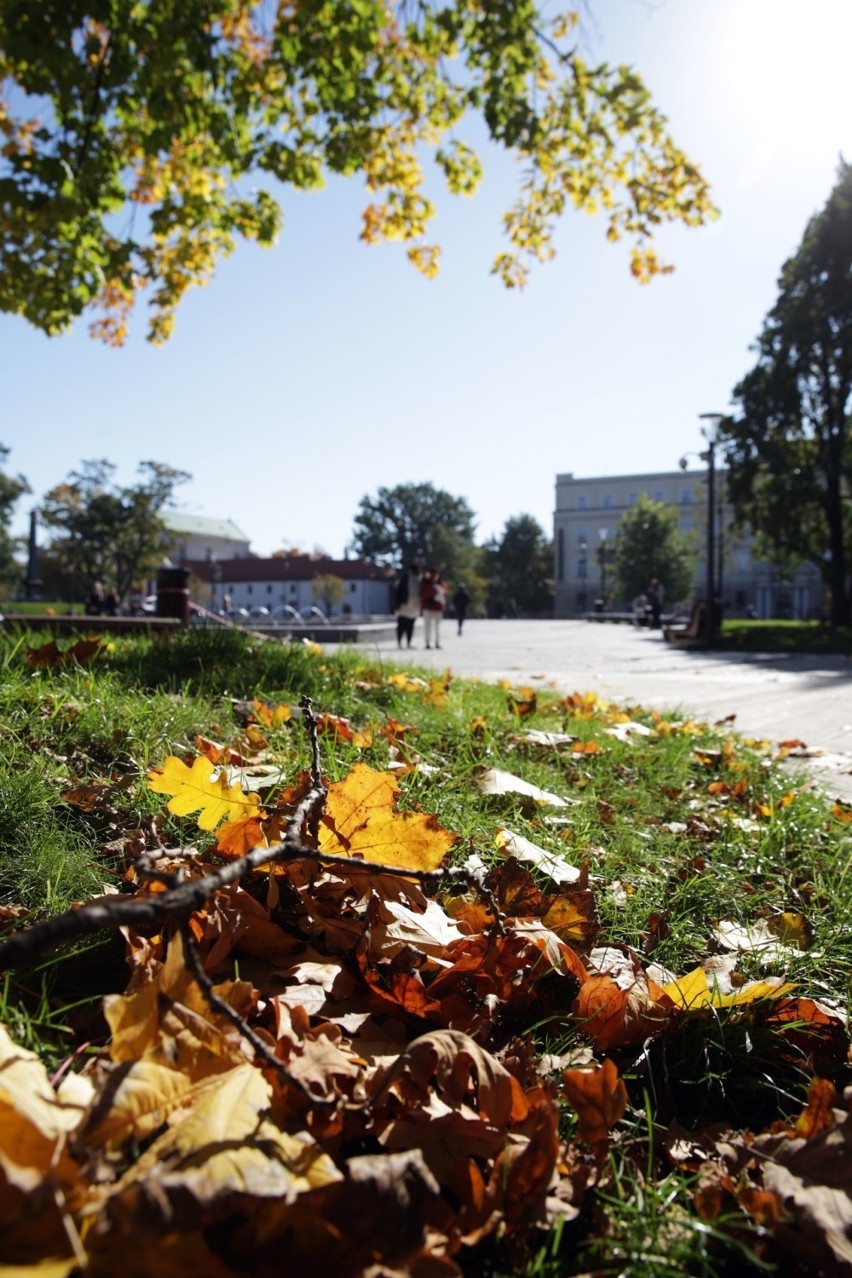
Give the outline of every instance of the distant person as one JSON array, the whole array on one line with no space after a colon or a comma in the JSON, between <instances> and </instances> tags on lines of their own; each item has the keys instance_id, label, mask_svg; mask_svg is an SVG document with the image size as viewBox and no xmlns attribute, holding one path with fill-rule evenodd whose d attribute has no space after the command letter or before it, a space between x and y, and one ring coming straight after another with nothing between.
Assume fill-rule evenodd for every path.
<instances>
[{"instance_id":1,"label":"distant person","mask_svg":"<svg viewBox=\"0 0 852 1278\"><path fill-rule=\"evenodd\" d=\"M436 568L430 567L423 574L420 584L420 599L424 621L425 641L425 648L435 647L440 650L440 625L448 596L446 588Z\"/></svg>"},{"instance_id":2,"label":"distant person","mask_svg":"<svg viewBox=\"0 0 852 1278\"><path fill-rule=\"evenodd\" d=\"M457 633L461 636L468 609L470 605L471 598L465 587L464 583L460 583L453 596L452 601L457 621L458 628Z\"/></svg>"},{"instance_id":3,"label":"distant person","mask_svg":"<svg viewBox=\"0 0 852 1278\"><path fill-rule=\"evenodd\" d=\"M86 601L85 610L85 615L92 616L103 615L105 604L105 598L102 584L98 581L94 581Z\"/></svg>"},{"instance_id":4,"label":"distant person","mask_svg":"<svg viewBox=\"0 0 852 1278\"><path fill-rule=\"evenodd\" d=\"M232 607L232 599L230 593L224 592L222 603L223 605L223 610L226 614L230 614Z\"/></svg>"},{"instance_id":5,"label":"distant person","mask_svg":"<svg viewBox=\"0 0 852 1278\"><path fill-rule=\"evenodd\" d=\"M119 599L115 590L111 587L104 597L103 605L103 609L107 616L116 617L119 610Z\"/></svg>"},{"instance_id":6,"label":"distant person","mask_svg":"<svg viewBox=\"0 0 852 1278\"><path fill-rule=\"evenodd\" d=\"M413 563L402 571L394 585L394 609L397 620L397 647L402 648L404 640L407 647L411 649L416 619L421 615L420 585L421 581L419 564Z\"/></svg>"},{"instance_id":7,"label":"distant person","mask_svg":"<svg viewBox=\"0 0 852 1278\"><path fill-rule=\"evenodd\" d=\"M647 594L650 611L650 624L651 628L660 628L664 595L664 588L661 582L657 577L652 578L648 588Z\"/></svg>"},{"instance_id":8,"label":"distant person","mask_svg":"<svg viewBox=\"0 0 852 1278\"><path fill-rule=\"evenodd\" d=\"M650 606L648 598L645 594L640 594L633 599L633 624L637 626L647 626L650 613Z\"/></svg>"}]
</instances>

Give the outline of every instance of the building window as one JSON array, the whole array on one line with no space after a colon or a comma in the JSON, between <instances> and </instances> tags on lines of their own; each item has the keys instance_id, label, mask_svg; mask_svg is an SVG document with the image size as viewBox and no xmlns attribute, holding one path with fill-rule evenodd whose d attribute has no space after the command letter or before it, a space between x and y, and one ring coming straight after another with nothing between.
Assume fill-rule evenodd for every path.
<instances>
[{"instance_id":1,"label":"building window","mask_svg":"<svg viewBox=\"0 0 852 1278\"><path fill-rule=\"evenodd\" d=\"M685 488L681 494L681 504L691 504L694 500L692 488Z\"/></svg>"},{"instance_id":2,"label":"building window","mask_svg":"<svg viewBox=\"0 0 852 1278\"><path fill-rule=\"evenodd\" d=\"M630 492L628 496L628 506L634 506L637 502L638 498L638 494L635 492Z\"/></svg>"},{"instance_id":3,"label":"building window","mask_svg":"<svg viewBox=\"0 0 852 1278\"><path fill-rule=\"evenodd\" d=\"M588 506L588 500L586 494L579 494L577 501L577 505L578 509L585 510Z\"/></svg>"},{"instance_id":4,"label":"building window","mask_svg":"<svg viewBox=\"0 0 852 1278\"><path fill-rule=\"evenodd\" d=\"M290 593L292 594L296 594L297 592L297 586L295 583L291 583L290 586Z\"/></svg>"},{"instance_id":5,"label":"building window","mask_svg":"<svg viewBox=\"0 0 852 1278\"><path fill-rule=\"evenodd\" d=\"M564 581L564 531L561 527L557 533L557 581Z\"/></svg>"},{"instance_id":6,"label":"building window","mask_svg":"<svg viewBox=\"0 0 852 1278\"><path fill-rule=\"evenodd\" d=\"M253 588L252 584L248 584L246 588L247 592L250 596L253 592Z\"/></svg>"},{"instance_id":7,"label":"building window","mask_svg":"<svg viewBox=\"0 0 852 1278\"><path fill-rule=\"evenodd\" d=\"M350 593L354 593L356 591L357 587L357 583L353 582L351 583L350 584Z\"/></svg>"},{"instance_id":8,"label":"building window","mask_svg":"<svg viewBox=\"0 0 852 1278\"><path fill-rule=\"evenodd\" d=\"M580 612L587 610L587 596L585 591L581 591L576 593L576 610Z\"/></svg>"},{"instance_id":9,"label":"building window","mask_svg":"<svg viewBox=\"0 0 852 1278\"><path fill-rule=\"evenodd\" d=\"M577 569L577 577L582 579L586 578L588 574L587 561L584 557L578 560Z\"/></svg>"},{"instance_id":10,"label":"building window","mask_svg":"<svg viewBox=\"0 0 852 1278\"><path fill-rule=\"evenodd\" d=\"M664 492L661 490L657 490L654 494L654 501L664 502L666 500Z\"/></svg>"},{"instance_id":11,"label":"building window","mask_svg":"<svg viewBox=\"0 0 852 1278\"><path fill-rule=\"evenodd\" d=\"M607 509L612 507L612 496L608 493L604 493L602 501L602 506Z\"/></svg>"},{"instance_id":12,"label":"building window","mask_svg":"<svg viewBox=\"0 0 852 1278\"><path fill-rule=\"evenodd\" d=\"M273 587L272 583L268 583L267 586L267 595L271 595L273 591Z\"/></svg>"}]
</instances>

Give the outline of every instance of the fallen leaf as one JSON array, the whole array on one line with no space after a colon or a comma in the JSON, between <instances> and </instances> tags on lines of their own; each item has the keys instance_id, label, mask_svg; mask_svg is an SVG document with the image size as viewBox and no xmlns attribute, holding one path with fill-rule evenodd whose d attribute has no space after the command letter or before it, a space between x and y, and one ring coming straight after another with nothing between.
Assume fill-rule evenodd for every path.
<instances>
[{"instance_id":1,"label":"fallen leaf","mask_svg":"<svg viewBox=\"0 0 852 1278\"><path fill-rule=\"evenodd\" d=\"M532 800L536 803L559 807L568 806L567 801L559 796L543 790L515 775L499 769L488 769L478 774L476 780L477 788L480 794L491 796L512 795L519 795Z\"/></svg>"},{"instance_id":2,"label":"fallen leaf","mask_svg":"<svg viewBox=\"0 0 852 1278\"><path fill-rule=\"evenodd\" d=\"M627 1090L612 1059L591 1070L570 1069L565 1071L562 1078L563 1089L569 1102L577 1112L579 1123L578 1134L592 1149L599 1160L604 1156L609 1142L609 1131L622 1119L627 1107Z\"/></svg>"},{"instance_id":3,"label":"fallen leaf","mask_svg":"<svg viewBox=\"0 0 852 1278\"><path fill-rule=\"evenodd\" d=\"M185 816L199 811L198 826L204 830L213 830L225 818L242 816L259 807L259 796L254 793L244 794L239 785L229 786L226 775L216 770L204 755L195 758L190 768L176 756L169 756L161 768L155 768L148 772L148 787L156 793L172 795L166 807L176 815Z\"/></svg>"}]
</instances>

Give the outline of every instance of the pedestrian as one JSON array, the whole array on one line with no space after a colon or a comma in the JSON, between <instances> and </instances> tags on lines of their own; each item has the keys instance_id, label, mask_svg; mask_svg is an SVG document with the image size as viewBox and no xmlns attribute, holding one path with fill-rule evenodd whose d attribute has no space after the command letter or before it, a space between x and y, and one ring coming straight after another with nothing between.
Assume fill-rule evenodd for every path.
<instances>
[{"instance_id":1,"label":"pedestrian","mask_svg":"<svg viewBox=\"0 0 852 1278\"><path fill-rule=\"evenodd\" d=\"M103 614L104 609L105 599L102 585L100 581L95 581L92 586L85 605L85 615L94 616Z\"/></svg>"},{"instance_id":2,"label":"pedestrian","mask_svg":"<svg viewBox=\"0 0 852 1278\"><path fill-rule=\"evenodd\" d=\"M424 572L420 582L420 598L424 620L425 646L428 650L432 646L440 650L440 624L447 601L447 590L436 568L430 567Z\"/></svg>"},{"instance_id":3,"label":"pedestrian","mask_svg":"<svg viewBox=\"0 0 852 1278\"><path fill-rule=\"evenodd\" d=\"M633 611L633 622L634 626L647 626L649 621L650 611L650 606L648 598L645 594L641 593L634 598L632 607Z\"/></svg>"},{"instance_id":4,"label":"pedestrian","mask_svg":"<svg viewBox=\"0 0 852 1278\"><path fill-rule=\"evenodd\" d=\"M453 596L452 601L458 625L458 635L461 636L464 623L471 600L470 596L466 589L464 583L460 583Z\"/></svg>"},{"instance_id":5,"label":"pedestrian","mask_svg":"<svg viewBox=\"0 0 852 1278\"><path fill-rule=\"evenodd\" d=\"M421 614L420 581L421 583L419 564L413 562L408 567L403 569L394 586L394 609L397 620L397 644L401 649L405 640L407 648L412 648L413 634L416 620Z\"/></svg>"},{"instance_id":6,"label":"pedestrian","mask_svg":"<svg viewBox=\"0 0 852 1278\"><path fill-rule=\"evenodd\" d=\"M650 623L650 628L660 628L662 611L664 596L664 588L659 578L653 577L650 582L647 593L651 616Z\"/></svg>"},{"instance_id":7,"label":"pedestrian","mask_svg":"<svg viewBox=\"0 0 852 1278\"><path fill-rule=\"evenodd\" d=\"M119 599L115 589L111 587L105 596L103 605L106 615L113 617L117 616L119 608Z\"/></svg>"}]
</instances>

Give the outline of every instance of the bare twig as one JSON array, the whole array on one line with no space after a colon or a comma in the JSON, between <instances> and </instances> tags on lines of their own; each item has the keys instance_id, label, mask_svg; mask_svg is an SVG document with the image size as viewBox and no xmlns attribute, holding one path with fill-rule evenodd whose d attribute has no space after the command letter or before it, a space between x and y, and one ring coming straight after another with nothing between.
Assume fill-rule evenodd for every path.
<instances>
[{"instance_id":1,"label":"bare twig","mask_svg":"<svg viewBox=\"0 0 852 1278\"><path fill-rule=\"evenodd\" d=\"M240 1014L217 994L212 981L204 970L191 929L185 923L180 927L189 970L211 1008L229 1020L243 1037L250 1043L264 1064L276 1069L292 1087L313 1105L330 1105L334 1103L333 1099L320 1097L311 1092L305 1083L294 1075Z\"/></svg>"}]
</instances>

